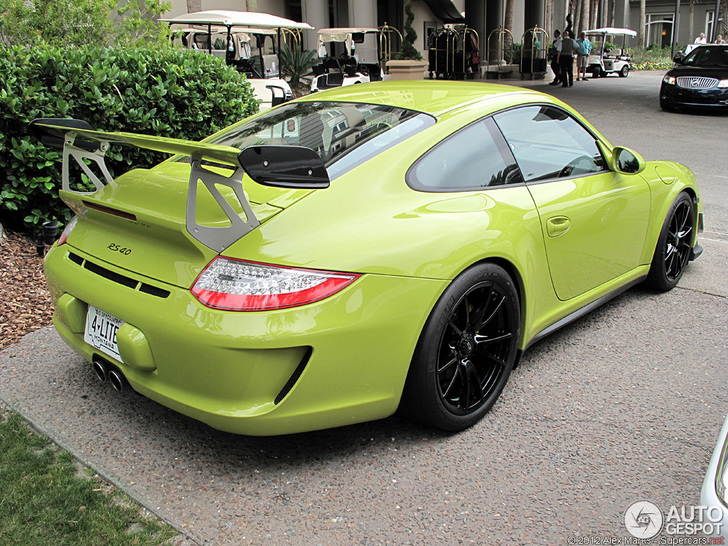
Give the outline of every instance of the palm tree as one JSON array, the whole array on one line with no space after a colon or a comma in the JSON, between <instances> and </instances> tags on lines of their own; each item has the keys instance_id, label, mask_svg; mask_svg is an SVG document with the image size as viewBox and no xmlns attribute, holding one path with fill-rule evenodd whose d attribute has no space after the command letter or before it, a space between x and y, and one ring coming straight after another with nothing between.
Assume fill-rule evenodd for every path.
<instances>
[{"instance_id":1,"label":"palm tree","mask_svg":"<svg viewBox=\"0 0 728 546\"><path fill-rule=\"evenodd\" d=\"M515 7L515 0L506 0L505 7L504 27L510 31L514 30L513 29L513 23Z\"/></svg>"}]
</instances>

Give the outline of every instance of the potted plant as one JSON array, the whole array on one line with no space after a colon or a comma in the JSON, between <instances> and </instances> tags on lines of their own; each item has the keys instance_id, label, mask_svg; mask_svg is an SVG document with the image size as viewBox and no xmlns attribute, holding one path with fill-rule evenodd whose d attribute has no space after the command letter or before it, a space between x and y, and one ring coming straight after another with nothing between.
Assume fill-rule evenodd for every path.
<instances>
[{"instance_id":1,"label":"potted plant","mask_svg":"<svg viewBox=\"0 0 728 546\"><path fill-rule=\"evenodd\" d=\"M404 80L423 79L424 70L428 63L423 58L420 52L414 45L417 38L416 32L412 26L414 19L414 14L409 2L405 7L406 19L404 23L404 35L401 48L395 59L388 61L387 65L392 80Z\"/></svg>"}]
</instances>

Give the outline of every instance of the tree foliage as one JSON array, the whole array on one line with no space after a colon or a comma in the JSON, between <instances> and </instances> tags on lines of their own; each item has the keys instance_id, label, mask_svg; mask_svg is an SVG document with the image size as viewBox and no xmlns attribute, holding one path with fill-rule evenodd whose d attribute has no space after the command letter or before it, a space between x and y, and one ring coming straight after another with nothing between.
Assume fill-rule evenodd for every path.
<instances>
[{"instance_id":1,"label":"tree foliage","mask_svg":"<svg viewBox=\"0 0 728 546\"><path fill-rule=\"evenodd\" d=\"M144 45L153 42L159 45L169 45L169 25L158 22L158 18L171 8L171 3L161 0L112 0L0 0L0 41L6 45L20 45L31 46L43 43L57 47L91 45L111 46Z\"/></svg>"}]
</instances>

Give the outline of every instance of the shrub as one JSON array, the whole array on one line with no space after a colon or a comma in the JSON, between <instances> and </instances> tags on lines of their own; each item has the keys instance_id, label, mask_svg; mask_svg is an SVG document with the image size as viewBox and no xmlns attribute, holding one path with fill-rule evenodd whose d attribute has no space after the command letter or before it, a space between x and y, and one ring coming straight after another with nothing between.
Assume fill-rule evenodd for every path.
<instances>
[{"instance_id":1,"label":"shrub","mask_svg":"<svg viewBox=\"0 0 728 546\"><path fill-rule=\"evenodd\" d=\"M396 58L402 60L422 60L422 56L418 49L414 45L417 38L416 32L412 26L415 17L411 7L410 3L406 3L405 10L406 18L403 26L404 36L401 48Z\"/></svg>"},{"instance_id":2,"label":"shrub","mask_svg":"<svg viewBox=\"0 0 728 546\"><path fill-rule=\"evenodd\" d=\"M310 83L310 78L305 77L311 73L311 69L319 63L319 59L316 51L306 50L302 50L297 47L292 48L286 44L280 52L281 66L281 70L284 77L288 78L291 88L296 94L301 95L309 91Z\"/></svg>"},{"instance_id":3,"label":"shrub","mask_svg":"<svg viewBox=\"0 0 728 546\"><path fill-rule=\"evenodd\" d=\"M197 53L169 48L113 50L91 46L64 50L42 45L34 48L14 47L0 49L0 209L4 222L15 228L30 228L54 217L64 224L71 214L59 199L61 156L59 152L45 147L28 134L28 123L36 118L53 117L83 119L97 130L138 132L185 139L198 140L257 111L258 105L245 78L218 58ZM165 158L163 154L127 147L122 155L118 146L107 152L107 164L114 176L134 167L149 167Z\"/></svg>"},{"instance_id":4,"label":"shrub","mask_svg":"<svg viewBox=\"0 0 728 546\"><path fill-rule=\"evenodd\" d=\"M647 48L635 48L631 50L632 61L631 64L634 70L668 70L672 68L673 64L671 57L671 47L664 48L656 47L649 47Z\"/></svg>"}]
</instances>

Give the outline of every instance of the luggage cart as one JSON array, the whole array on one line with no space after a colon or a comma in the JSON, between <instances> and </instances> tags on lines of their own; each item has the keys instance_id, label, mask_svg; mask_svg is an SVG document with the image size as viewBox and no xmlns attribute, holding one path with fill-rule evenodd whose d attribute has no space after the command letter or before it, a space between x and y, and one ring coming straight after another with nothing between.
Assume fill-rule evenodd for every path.
<instances>
[{"instance_id":1,"label":"luggage cart","mask_svg":"<svg viewBox=\"0 0 728 546\"><path fill-rule=\"evenodd\" d=\"M479 38L477 33L474 29L463 26L448 26L433 32L428 39L428 47L429 77L448 79L473 79L477 74L480 61L479 54Z\"/></svg>"},{"instance_id":2,"label":"luggage cart","mask_svg":"<svg viewBox=\"0 0 728 546\"><path fill-rule=\"evenodd\" d=\"M519 68L521 75L521 79L525 79L528 75L531 79L543 79L547 70L547 47L549 36L545 29L537 26L525 31L522 37L522 44Z\"/></svg>"},{"instance_id":3,"label":"luggage cart","mask_svg":"<svg viewBox=\"0 0 728 546\"><path fill-rule=\"evenodd\" d=\"M485 74L486 78L496 78L509 77L513 70L514 42L512 33L507 29L503 27L499 27L490 32L487 41L487 65L485 68Z\"/></svg>"}]
</instances>

